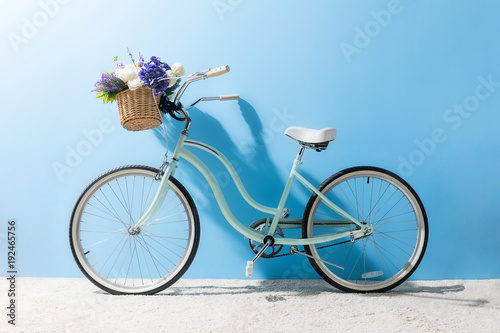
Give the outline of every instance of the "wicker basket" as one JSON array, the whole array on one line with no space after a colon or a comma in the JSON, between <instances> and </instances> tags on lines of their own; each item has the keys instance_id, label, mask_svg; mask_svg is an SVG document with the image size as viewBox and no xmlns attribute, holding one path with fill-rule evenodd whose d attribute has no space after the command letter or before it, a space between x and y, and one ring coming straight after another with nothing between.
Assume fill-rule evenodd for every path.
<instances>
[{"instance_id":1,"label":"wicker basket","mask_svg":"<svg viewBox=\"0 0 500 333\"><path fill-rule=\"evenodd\" d=\"M125 90L117 94L117 100L120 122L123 128L130 131L140 131L155 128L162 124L162 118L153 98L155 98L157 103L159 104L161 95L155 96L154 97L151 89L147 87L140 87L135 90Z\"/></svg>"}]
</instances>

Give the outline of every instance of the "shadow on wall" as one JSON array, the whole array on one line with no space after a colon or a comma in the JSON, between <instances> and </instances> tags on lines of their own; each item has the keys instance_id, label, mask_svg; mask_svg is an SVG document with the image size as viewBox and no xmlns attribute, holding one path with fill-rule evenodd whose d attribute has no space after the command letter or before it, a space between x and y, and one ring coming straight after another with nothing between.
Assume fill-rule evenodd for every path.
<instances>
[{"instance_id":1,"label":"shadow on wall","mask_svg":"<svg viewBox=\"0 0 500 333\"><path fill-rule=\"evenodd\" d=\"M256 111L247 101L240 99L238 103L243 123L234 125L240 128L246 124L251 135L242 142L234 142L221 123L214 117L198 108L189 109L192 122L190 129L190 139L203 142L222 152L235 168L248 192L256 201L266 206L277 207L288 176L277 173L280 169L274 164L269 151L270 142L266 140L265 132L272 127L263 124ZM208 183L194 167L180 160L182 167L175 176L188 188L202 217L207 215L223 229L209 231L212 237L229 239L239 244L233 247L239 257L246 260L253 256L247 242L240 242L238 233L226 222L220 210L216 204L216 200ZM257 211L243 200L231 177L220 161L206 152L193 148L189 148L207 165L218 181L227 202L234 215L242 223L247 226L256 220L270 215ZM262 267L263 278L298 279L319 278L310 263L302 257L298 258L295 256L281 259L268 259L274 261L267 267ZM302 218L306 203L301 192L291 191L285 207L291 210L291 218ZM175 148L177 137L183 128L185 122L174 122L169 119L165 122L171 135L169 142L169 152ZM335 254L351 253L354 258L360 258L363 249L359 246L354 247L349 243L336 248ZM302 228L286 229L285 237L302 238ZM165 135L162 127L154 129L154 134L162 145L166 145ZM302 169L301 174L313 183L319 183L316 178ZM342 202L332 197L332 201L341 207L346 207L348 202ZM279 254L286 254L290 248L283 246ZM288 162L291 168L293 155ZM296 189L306 190L297 185ZM284 137L283 133L273 133ZM368 262L376 258L367 258Z\"/></svg>"},{"instance_id":2,"label":"shadow on wall","mask_svg":"<svg viewBox=\"0 0 500 333\"><path fill-rule=\"evenodd\" d=\"M238 103L241 114L251 134L251 138L243 142L233 142L229 134L217 119L197 108L189 109L192 124L190 128L190 139L203 142L222 152L235 168L248 192L256 201L266 206L277 207L280 197L285 185L284 181L287 175L278 175L278 169L273 163L264 136L264 126L256 111L247 101L240 99ZM230 208L233 210L233 214L245 225L250 225L255 219L270 216L257 210L248 205L241 205L240 194L226 170L217 159L204 152L200 152L196 149L190 149L211 169L219 183ZM182 178L181 182L191 182L201 193L191 193L199 210L213 214L221 211L215 204L215 199L209 185L198 171L194 172L194 168L184 163L183 168L189 169L189 180ZM169 152L174 149L178 135L184 126L184 122L173 122L169 118L166 122L168 133L174 133L169 139ZM289 197L286 206L296 218L301 218L305 204L299 202L292 192ZM162 126L154 130L154 134L162 145L166 145L165 135ZM291 156L289 162L291 167L293 156ZM246 218L250 216L256 217L250 220Z\"/></svg>"},{"instance_id":3,"label":"shadow on wall","mask_svg":"<svg viewBox=\"0 0 500 333\"><path fill-rule=\"evenodd\" d=\"M247 101L240 99L238 105L243 119L251 134L246 142L233 142L229 134L217 119L197 108L188 109L192 122L189 135L190 139L203 142L222 152L235 168L249 194L258 202L266 206L277 207L288 175L278 173L278 169L270 157L269 144L264 133L274 127L267 124L263 124L256 111ZM234 249L244 262L254 255L248 245L248 241L241 242L238 234L225 220L217 204L211 188L200 172L188 163L181 163L182 167L175 175L189 191L193 198L201 216L208 215L216 222L220 229L216 231L218 239L225 236L238 244ZM242 223L247 226L259 218L271 216L255 209L244 201L227 171L217 159L205 152L190 148L210 169L218 181L227 202L235 217ZM307 259L290 256L277 259L268 259L262 262L261 278L272 279L319 278ZM299 200L298 195L304 194L296 190L301 190L310 195L304 188L294 185L285 206L291 210L290 218L302 218L307 201ZM167 132L170 133L168 141L170 156L177 142L178 137L184 126L184 122L175 121L166 115ZM162 126L152 131L162 146L166 146L165 135ZM302 237L301 229L288 229L286 237ZM313 183L320 184L314 175L301 170L301 174ZM273 137L281 137L286 140L282 128ZM284 162L291 168L294 155ZM287 252L289 247L283 247L280 254ZM245 126L244 122L235 126ZM290 141L291 145L296 143Z\"/></svg>"}]
</instances>

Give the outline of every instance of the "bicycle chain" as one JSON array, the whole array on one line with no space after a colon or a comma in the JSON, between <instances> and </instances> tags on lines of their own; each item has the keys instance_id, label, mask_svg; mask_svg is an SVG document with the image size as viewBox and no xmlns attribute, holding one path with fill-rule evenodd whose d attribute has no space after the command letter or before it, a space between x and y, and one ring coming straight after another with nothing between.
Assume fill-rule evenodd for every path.
<instances>
[{"instance_id":1,"label":"bicycle chain","mask_svg":"<svg viewBox=\"0 0 500 333\"><path fill-rule=\"evenodd\" d=\"M347 240L338 243L327 245L320 247L317 248L317 250L334 246L345 244L351 242L351 240ZM293 255L292 253L285 253L287 254L276 255L269 257L265 257L268 258L275 258L282 257L286 256ZM328 223L328 225L344 225L347 223L343 223L337 222L339 223L332 222L334 223ZM280 222L280 224L293 224L295 223ZM369 236L363 236L356 239L356 240L368 237ZM298 251L301 253L306 253L305 249L304 251ZM322 224L317 224L320 225Z\"/></svg>"}]
</instances>

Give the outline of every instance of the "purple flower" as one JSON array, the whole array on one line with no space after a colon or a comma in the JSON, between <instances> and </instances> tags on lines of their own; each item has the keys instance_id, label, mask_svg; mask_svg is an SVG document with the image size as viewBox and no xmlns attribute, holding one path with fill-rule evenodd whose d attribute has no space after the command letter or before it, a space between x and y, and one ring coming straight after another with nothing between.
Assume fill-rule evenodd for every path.
<instances>
[{"instance_id":1,"label":"purple flower","mask_svg":"<svg viewBox=\"0 0 500 333\"><path fill-rule=\"evenodd\" d=\"M128 47L125 49L127 49L127 53L128 53L131 59L133 64L135 64L136 63L133 57L133 56L130 51Z\"/></svg>"},{"instance_id":2,"label":"purple flower","mask_svg":"<svg viewBox=\"0 0 500 333\"><path fill-rule=\"evenodd\" d=\"M92 90L92 92L96 91L97 92L110 92L117 93L123 90L127 89L127 84L113 74L115 73L109 73L103 72L101 78L101 79L94 84L95 89Z\"/></svg>"},{"instance_id":3,"label":"purple flower","mask_svg":"<svg viewBox=\"0 0 500 333\"><path fill-rule=\"evenodd\" d=\"M144 63L141 70L138 74L140 79L145 85L153 90L155 95L161 94L167 90L172 90L173 86L169 89L169 81L168 76L166 72L172 68L166 63L161 62L160 58L153 56L148 63Z\"/></svg>"},{"instance_id":4,"label":"purple flower","mask_svg":"<svg viewBox=\"0 0 500 333\"><path fill-rule=\"evenodd\" d=\"M139 53L139 57L140 67L142 67L145 62L144 58L140 52Z\"/></svg>"}]
</instances>

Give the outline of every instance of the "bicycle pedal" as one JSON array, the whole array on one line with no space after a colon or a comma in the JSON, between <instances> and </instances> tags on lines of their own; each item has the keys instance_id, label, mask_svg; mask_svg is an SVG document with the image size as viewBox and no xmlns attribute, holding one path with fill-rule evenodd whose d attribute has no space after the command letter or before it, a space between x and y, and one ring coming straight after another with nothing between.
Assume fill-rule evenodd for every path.
<instances>
[{"instance_id":1,"label":"bicycle pedal","mask_svg":"<svg viewBox=\"0 0 500 333\"><path fill-rule=\"evenodd\" d=\"M246 275L247 277L251 277L253 272L253 266L254 262L252 261L247 261L246 270Z\"/></svg>"}]
</instances>

